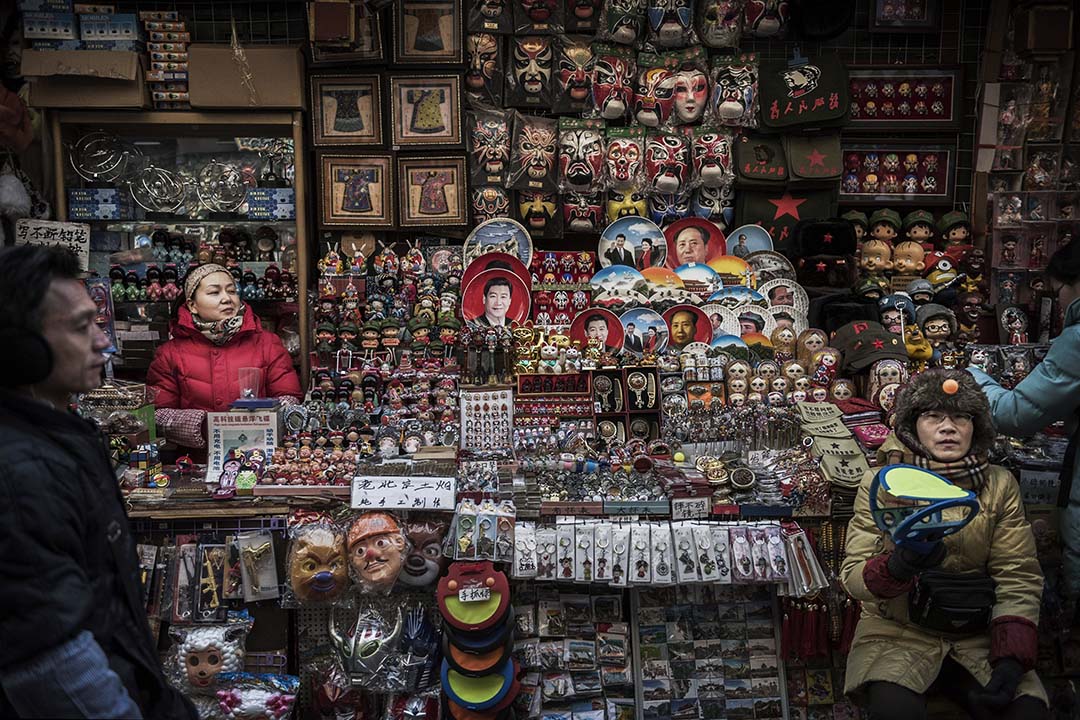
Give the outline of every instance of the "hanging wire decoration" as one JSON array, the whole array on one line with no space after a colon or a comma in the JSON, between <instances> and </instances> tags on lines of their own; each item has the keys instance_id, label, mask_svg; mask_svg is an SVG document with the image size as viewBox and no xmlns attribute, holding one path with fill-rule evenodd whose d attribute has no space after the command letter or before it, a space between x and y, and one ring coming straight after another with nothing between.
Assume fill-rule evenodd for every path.
<instances>
[{"instance_id":1,"label":"hanging wire decoration","mask_svg":"<svg viewBox=\"0 0 1080 720\"><path fill-rule=\"evenodd\" d=\"M69 161L74 171L82 178L90 182L106 182L110 183L125 180L125 176L131 168L134 160L142 155L137 149L109 133L102 131L94 131L82 136L73 145L69 146Z\"/></svg>"},{"instance_id":2,"label":"hanging wire decoration","mask_svg":"<svg viewBox=\"0 0 1080 720\"><path fill-rule=\"evenodd\" d=\"M196 187L200 202L212 212L234 212L247 200L247 189L243 174L237 166L215 160L211 160L199 170L196 176Z\"/></svg>"},{"instance_id":3,"label":"hanging wire decoration","mask_svg":"<svg viewBox=\"0 0 1080 720\"><path fill-rule=\"evenodd\" d=\"M174 213L184 206L185 196L185 183L177 173L156 166L151 162L133 178L130 185L131 195L138 205L149 212Z\"/></svg>"}]
</instances>

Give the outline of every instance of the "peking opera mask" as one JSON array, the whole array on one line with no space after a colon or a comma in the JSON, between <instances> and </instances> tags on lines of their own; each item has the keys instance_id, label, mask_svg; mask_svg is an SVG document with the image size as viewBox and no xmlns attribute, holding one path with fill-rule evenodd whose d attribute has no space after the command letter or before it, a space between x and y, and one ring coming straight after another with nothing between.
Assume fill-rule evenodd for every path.
<instances>
[{"instance_id":1,"label":"peking opera mask","mask_svg":"<svg viewBox=\"0 0 1080 720\"><path fill-rule=\"evenodd\" d=\"M713 104L716 117L722 124L735 125L746 125L752 123L756 107L757 75L756 65L746 63L724 63L714 65L714 79Z\"/></svg>"},{"instance_id":2,"label":"peking opera mask","mask_svg":"<svg viewBox=\"0 0 1080 720\"><path fill-rule=\"evenodd\" d=\"M473 163L479 169L474 175L479 176L482 182L500 182L499 176L505 173L510 157L510 130L509 123L504 115L493 113L476 114L473 118L473 122L470 128L470 136L473 153Z\"/></svg>"},{"instance_id":3,"label":"peking opera mask","mask_svg":"<svg viewBox=\"0 0 1080 720\"><path fill-rule=\"evenodd\" d=\"M696 133L693 138L693 165L695 177L699 179L704 186L717 187L732 179L732 164L731 139L729 134L709 131Z\"/></svg>"},{"instance_id":4,"label":"peking opera mask","mask_svg":"<svg viewBox=\"0 0 1080 720\"><path fill-rule=\"evenodd\" d=\"M298 601L306 603L332 602L344 594L348 586L348 562L344 534L331 527L320 523L298 527L289 547L286 563L289 585Z\"/></svg>"},{"instance_id":5,"label":"peking opera mask","mask_svg":"<svg viewBox=\"0 0 1080 720\"><path fill-rule=\"evenodd\" d=\"M465 40L466 63L468 68L464 76L464 83L467 92L484 97L492 97L497 96L501 78L498 73L499 57L499 44L498 37L492 34L485 33L469 34Z\"/></svg>"},{"instance_id":6,"label":"peking opera mask","mask_svg":"<svg viewBox=\"0 0 1080 720\"><path fill-rule=\"evenodd\" d=\"M602 134L596 129L570 129L561 131L559 146L560 178L561 184L572 191L585 192L598 189L602 176L604 155Z\"/></svg>"},{"instance_id":7,"label":"peking opera mask","mask_svg":"<svg viewBox=\"0 0 1080 720\"><path fill-rule=\"evenodd\" d=\"M645 0L608 0L606 8L606 25L609 35L613 41L623 45L632 45L636 43L641 33L644 17Z\"/></svg>"},{"instance_id":8,"label":"peking opera mask","mask_svg":"<svg viewBox=\"0 0 1080 720\"><path fill-rule=\"evenodd\" d=\"M725 229L734 211L734 196L733 185L729 183L718 187L700 186L693 195L691 210L694 215L707 219L719 225L721 229Z\"/></svg>"},{"instance_id":9,"label":"peking opera mask","mask_svg":"<svg viewBox=\"0 0 1080 720\"><path fill-rule=\"evenodd\" d=\"M608 192L606 204L606 214L609 223L626 216L636 216L645 217L647 212L646 201L644 192L638 189L624 191L612 190Z\"/></svg>"},{"instance_id":10,"label":"peking opera mask","mask_svg":"<svg viewBox=\"0 0 1080 720\"><path fill-rule=\"evenodd\" d=\"M690 148L688 139L684 136L666 133L649 135L646 141L645 161L647 177L655 191L662 193L677 193L685 189L689 179L690 157Z\"/></svg>"},{"instance_id":11,"label":"peking opera mask","mask_svg":"<svg viewBox=\"0 0 1080 720\"><path fill-rule=\"evenodd\" d=\"M551 72L553 61L553 51L550 37L528 36L513 39L513 69L517 95L527 102L539 101L550 93L551 85Z\"/></svg>"},{"instance_id":12,"label":"peking opera mask","mask_svg":"<svg viewBox=\"0 0 1080 720\"><path fill-rule=\"evenodd\" d=\"M650 39L656 45L663 48L674 48L698 43L692 27L694 0L648 0L646 12L650 33Z\"/></svg>"},{"instance_id":13,"label":"peking opera mask","mask_svg":"<svg viewBox=\"0 0 1080 720\"><path fill-rule=\"evenodd\" d=\"M601 228L601 224L603 217L603 208L601 204L601 195L597 193L589 194L569 193L564 196L563 203L564 222L567 229L576 232L598 232Z\"/></svg>"},{"instance_id":14,"label":"peking opera mask","mask_svg":"<svg viewBox=\"0 0 1080 720\"><path fill-rule=\"evenodd\" d=\"M623 118L631 106L633 98L633 85L636 67L632 54L616 51L599 54L596 59L593 92L594 104L603 118L611 120Z\"/></svg>"},{"instance_id":15,"label":"peking opera mask","mask_svg":"<svg viewBox=\"0 0 1080 720\"><path fill-rule=\"evenodd\" d=\"M523 18L529 22L539 25L545 25L551 21L557 9L558 4L558 0L517 0L517 5Z\"/></svg>"},{"instance_id":16,"label":"peking opera mask","mask_svg":"<svg viewBox=\"0 0 1080 720\"><path fill-rule=\"evenodd\" d=\"M352 567L359 583L365 593L388 593L395 583L402 569L407 549L407 542L394 515L383 512L370 512L359 516L351 525L348 532L348 544Z\"/></svg>"},{"instance_id":17,"label":"peking opera mask","mask_svg":"<svg viewBox=\"0 0 1080 720\"><path fill-rule=\"evenodd\" d=\"M642 169L642 137L618 137L609 139L605 157L605 167L608 179L613 188L621 190L632 188L638 185Z\"/></svg>"},{"instance_id":18,"label":"peking opera mask","mask_svg":"<svg viewBox=\"0 0 1080 720\"><path fill-rule=\"evenodd\" d=\"M604 0L570 0L567 4L566 28L568 32L586 32L591 33L595 32Z\"/></svg>"},{"instance_id":19,"label":"peking opera mask","mask_svg":"<svg viewBox=\"0 0 1080 720\"><path fill-rule=\"evenodd\" d=\"M570 108L578 107L584 108L591 98L593 82L595 58L591 46L586 43L565 42L560 48L558 60L558 80L562 104Z\"/></svg>"},{"instance_id":20,"label":"peking opera mask","mask_svg":"<svg viewBox=\"0 0 1080 720\"><path fill-rule=\"evenodd\" d=\"M714 48L737 47L742 33L743 13L745 0L698 0L698 18L697 29L702 42L706 46Z\"/></svg>"},{"instance_id":21,"label":"peking opera mask","mask_svg":"<svg viewBox=\"0 0 1080 720\"><path fill-rule=\"evenodd\" d=\"M469 32L492 32L500 34L513 32L512 15L505 0L472 0L469 5L467 28Z\"/></svg>"},{"instance_id":22,"label":"peking opera mask","mask_svg":"<svg viewBox=\"0 0 1080 720\"><path fill-rule=\"evenodd\" d=\"M637 120L641 125L654 128L664 124L670 116L673 108L675 84L675 77L668 69L661 67L653 67L641 70L638 77L638 83L634 106L634 114Z\"/></svg>"},{"instance_id":23,"label":"peking opera mask","mask_svg":"<svg viewBox=\"0 0 1080 720\"><path fill-rule=\"evenodd\" d=\"M674 194L653 193L648 198L649 217L653 222L662 227L668 224L687 217L690 213L691 199L690 193Z\"/></svg>"},{"instance_id":24,"label":"peking opera mask","mask_svg":"<svg viewBox=\"0 0 1080 720\"><path fill-rule=\"evenodd\" d=\"M701 119L707 106L708 98L709 83L705 72L697 68L682 69L675 73L675 88L673 96L674 115L679 123L693 123Z\"/></svg>"},{"instance_id":25,"label":"peking opera mask","mask_svg":"<svg viewBox=\"0 0 1080 720\"><path fill-rule=\"evenodd\" d=\"M541 234L548 230L557 211L557 194L540 191L523 190L518 192L518 208L521 221L530 232Z\"/></svg>"},{"instance_id":26,"label":"peking opera mask","mask_svg":"<svg viewBox=\"0 0 1080 720\"><path fill-rule=\"evenodd\" d=\"M748 0L745 9L745 28L756 37L777 37L784 34L790 15L790 9L788 0Z\"/></svg>"},{"instance_id":27,"label":"peking opera mask","mask_svg":"<svg viewBox=\"0 0 1080 720\"><path fill-rule=\"evenodd\" d=\"M530 181L542 181L554 175L557 142L554 121L550 125L537 122L526 121L521 127L517 140L517 152L521 168Z\"/></svg>"},{"instance_id":28,"label":"peking opera mask","mask_svg":"<svg viewBox=\"0 0 1080 720\"><path fill-rule=\"evenodd\" d=\"M510 204L507 192L504 188L496 186L472 187L472 207L474 218L477 223L496 218L504 218L509 216Z\"/></svg>"}]
</instances>

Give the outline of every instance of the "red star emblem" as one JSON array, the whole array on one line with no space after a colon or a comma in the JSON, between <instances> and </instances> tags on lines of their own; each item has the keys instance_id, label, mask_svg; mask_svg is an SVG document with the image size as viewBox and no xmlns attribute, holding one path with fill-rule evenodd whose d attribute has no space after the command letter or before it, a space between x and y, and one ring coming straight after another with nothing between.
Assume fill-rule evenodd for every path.
<instances>
[{"instance_id":1,"label":"red star emblem","mask_svg":"<svg viewBox=\"0 0 1080 720\"><path fill-rule=\"evenodd\" d=\"M777 207L773 220L779 219L786 215L790 215L796 220L801 220L798 210L798 207L806 201L806 199L795 199L789 192L785 192L781 198L776 200L769 199L768 202Z\"/></svg>"},{"instance_id":2,"label":"red star emblem","mask_svg":"<svg viewBox=\"0 0 1080 720\"><path fill-rule=\"evenodd\" d=\"M807 155L807 158L811 167L815 166L815 165L824 167L824 161L827 156L821 153L815 148L811 153Z\"/></svg>"},{"instance_id":3,"label":"red star emblem","mask_svg":"<svg viewBox=\"0 0 1080 720\"><path fill-rule=\"evenodd\" d=\"M826 263L822 262L819 262L815 267L818 272L823 272L825 271L827 267Z\"/></svg>"},{"instance_id":4,"label":"red star emblem","mask_svg":"<svg viewBox=\"0 0 1080 720\"><path fill-rule=\"evenodd\" d=\"M824 243L827 244L831 244L833 237L830 233L826 233L822 238Z\"/></svg>"},{"instance_id":5,"label":"red star emblem","mask_svg":"<svg viewBox=\"0 0 1080 720\"><path fill-rule=\"evenodd\" d=\"M880 339L878 339L873 341L874 348L877 350L882 350L884 347L884 342Z\"/></svg>"}]
</instances>

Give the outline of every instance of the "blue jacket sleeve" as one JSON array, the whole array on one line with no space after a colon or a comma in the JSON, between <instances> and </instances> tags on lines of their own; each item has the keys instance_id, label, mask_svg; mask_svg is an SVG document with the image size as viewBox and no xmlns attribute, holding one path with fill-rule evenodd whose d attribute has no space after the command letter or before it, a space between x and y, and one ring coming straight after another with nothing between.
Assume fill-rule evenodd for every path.
<instances>
[{"instance_id":1,"label":"blue jacket sleeve","mask_svg":"<svg viewBox=\"0 0 1080 720\"><path fill-rule=\"evenodd\" d=\"M1068 328L1055 340L1043 361L1012 390L1005 390L991 377L975 367L969 370L988 398L996 427L1002 433L1019 437L1026 437L1055 422L1069 418L1080 405L1080 326L1075 325Z\"/></svg>"}]
</instances>

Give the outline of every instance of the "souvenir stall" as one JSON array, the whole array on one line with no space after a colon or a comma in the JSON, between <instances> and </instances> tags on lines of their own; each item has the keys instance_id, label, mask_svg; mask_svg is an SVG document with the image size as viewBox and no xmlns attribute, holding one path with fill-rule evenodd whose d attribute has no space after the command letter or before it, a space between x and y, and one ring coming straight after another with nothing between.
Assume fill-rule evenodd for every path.
<instances>
[{"instance_id":1,"label":"souvenir stall","mask_svg":"<svg viewBox=\"0 0 1080 720\"><path fill-rule=\"evenodd\" d=\"M1062 313L1040 279L1050 253L1072 239L1076 118L1072 49L1015 41L1027 10L1001 2L858 0L854 2L507 0L265 2L267 38L258 22L121 3L106 8L22 0L35 102L48 109L58 222L21 221L24 234L85 248L90 290L117 351L105 386L80 398L79 410L106 430L140 546L148 613L171 677L197 705L201 717L608 720L860 718L861 707L844 693L845 661L862 608L840 583L847 530L860 484L879 473L899 388L921 371L977 365L1011 388L1045 355ZM280 339L300 380L301 396L272 392L265 368L229 366L240 388L180 434L149 367L187 301L186 270L211 262L232 274L242 302ZM1066 436L1053 428L1028 441L1000 438L993 456L1018 474L1046 576L1039 674L1068 714L1080 650L1056 587L1060 564L1054 507ZM103 50L138 56L103 108L71 95L70 67ZM988 43L1009 47L992 77L977 63ZM96 26L128 31L125 41L86 34ZM876 512L877 527L891 536L893 515Z\"/></svg>"}]
</instances>

